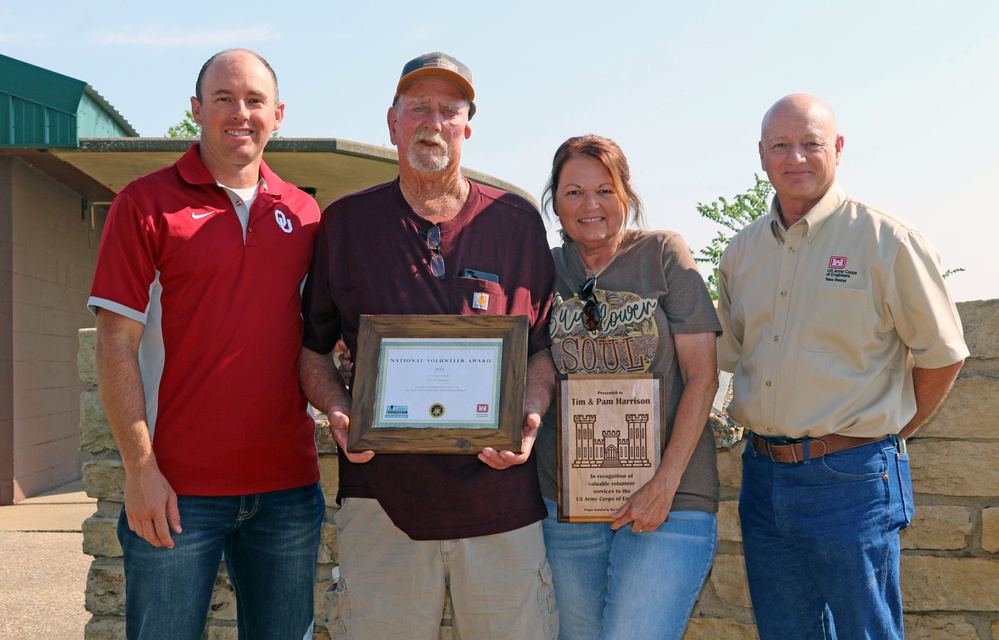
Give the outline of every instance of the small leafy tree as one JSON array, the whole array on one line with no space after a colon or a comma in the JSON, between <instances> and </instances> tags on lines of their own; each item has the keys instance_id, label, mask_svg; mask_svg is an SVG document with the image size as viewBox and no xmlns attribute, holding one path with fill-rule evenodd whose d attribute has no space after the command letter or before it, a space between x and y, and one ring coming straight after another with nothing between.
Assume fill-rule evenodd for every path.
<instances>
[{"instance_id":1,"label":"small leafy tree","mask_svg":"<svg viewBox=\"0 0 999 640\"><path fill-rule=\"evenodd\" d=\"M200 127L195 122L191 110L186 110L184 119L176 124L169 127L165 136L172 138L196 138L200 137Z\"/></svg>"},{"instance_id":2,"label":"small leafy tree","mask_svg":"<svg viewBox=\"0 0 999 640\"><path fill-rule=\"evenodd\" d=\"M753 221L770 213L768 199L774 191L770 182L754 174L755 185L746 192L735 196L731 203L722 196L709 204L698 203L696 209L701 216L717 223L731 232L719 231L709 246L701 249L694 261L710 264L713 272L707 278L708 289L713 299L718 300L718 268L723 252L737 232Z\"/></svg>"}]
</instances>

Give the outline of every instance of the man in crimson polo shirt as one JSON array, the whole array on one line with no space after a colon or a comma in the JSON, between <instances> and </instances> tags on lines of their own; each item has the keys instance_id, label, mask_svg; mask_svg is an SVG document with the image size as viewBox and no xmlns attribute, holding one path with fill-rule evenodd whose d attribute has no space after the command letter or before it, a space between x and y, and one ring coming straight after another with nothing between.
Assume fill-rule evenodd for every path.
<instances>
[{"instance_id":1,"label":"man in crimson polo shirt","mask_svg":"<svg viewBox=\"0 0 999 640\"><path fill-rule=\"evenodd\" d=\"M89 305L97 315L97 371L103 401L125 468L124 505L117 530L125 556L127 638L201 638L219 563L223 556L236 594L239 638L296 639L312 636L314 575L324 502L320 489L313 423L298 384L298 357L302 334L300 286L308 269L319 213L314 199L274 174L262 160L265 145L284 117L273 70L257 53L233 49L214 55L203 67L190 103L202 136L176 164L138 179L123 189L111 206L101 244Z\"/></svg>"},{"instance_id":2,"label":"man in crimson polo shirt","mask_svg":"<svg viewBox=\"0 0 999 640\"><path fill-rule=\"evenodd\" d=\"M317 236L313 261L304 295L305 337L301 358L301 383L314 406L327 412L340 448L339 510L336 519L341 578L330 592L327 627L335 638L437 638L447 583L450 587L455 634L474 639L556 639L558 622L540 522L546 515L531 451L541 416L550 404L555 378L548 326L555 274L542 220L535 207L520 197L467 180L460 172L461 145L471 134L469 121L475 110L471 70L453 58L437 51L405 64L387 119L391 138L399 152L399 178L340 199L325 211ZM522 453L486 449L476 455L430 455L345 453L345 433L350 417L350 398L329 355L340 337L355 354L359 320L361 314L521 315L528 317L528 375Z\"/></svg>"}]
</instances>

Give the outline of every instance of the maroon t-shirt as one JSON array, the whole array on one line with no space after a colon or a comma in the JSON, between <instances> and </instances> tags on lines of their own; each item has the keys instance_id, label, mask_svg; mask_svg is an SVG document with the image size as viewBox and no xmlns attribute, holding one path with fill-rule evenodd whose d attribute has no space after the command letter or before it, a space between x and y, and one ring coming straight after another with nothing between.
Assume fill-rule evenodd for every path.
<instances>
[{"instance_id":1,"label":"maroon t-shirt","mask_svg":"<svg viewBox=\"0 0 999 640\"><path fill-rule=\"evenodd\" d=\"M438 314L525 315L529 321L528 350L530 355L550 346L548 322L556 277L541 217L535 208L520 196L472 182L467 202L456 217L440 224L440 252L445 261L446 279L433 277L429 264L433 255L423 234L433 225L413 212L402 194L397 180L340 198L325 210L316 239L315 253L303 296L304 346L318 353L329 353L341 335L354 353L361 314L431 315ZM513 530L540 520L547 514L539 491L533 455L527 463L499 472L470 455L429 455L379 454L366 464L350 464L341 451L338 500L347 497L376 498L395 524L415 540L450 539L488 535ZM496 275L500 282L458 276L465 268ZM473 308L474 294L489 293L487 310Z\"/></svg>"}]
</instances>

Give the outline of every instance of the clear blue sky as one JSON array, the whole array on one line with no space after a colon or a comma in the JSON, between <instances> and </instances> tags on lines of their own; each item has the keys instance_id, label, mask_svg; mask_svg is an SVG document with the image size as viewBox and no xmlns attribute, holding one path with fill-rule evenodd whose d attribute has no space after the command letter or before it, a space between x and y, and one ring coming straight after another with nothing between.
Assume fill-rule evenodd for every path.
<instances>
[{"instance_id":1,"label":"clear blue sky","mask_svg":"<svg viewBox=\"0 0 999 640\"><path fill-rule=\"evenodd\" d=\"M125 116L142 136L159 136L184 116L200 64L217 50L241 45L261 52L277 71L286 111L284 137L335 137L389 147L384 116L404 61L428 51L442 49L467 63L475 73L478 109L462 164L517 184L539 197L555 148L568 136L590 132L616 138L630 159L634 183L646 203L650 226L680 231L695 251L713 238L715 226L697 215L695 205L747 190L761 171L757 151L760 117L777 98L797 90L817 94L833 107L846 142L838 177L849 194L896 214L922 229L942 254L944 269L965 268L948 281L956 300L999 299L999 211L993 189L999 177L999 1L940 1L746 2L742 0L687 2L561 2L512 0L487 3L342 2L247 2L239 3L36 0L0 4L0 53L88 82Z\"/></svg>"}]
</instances>

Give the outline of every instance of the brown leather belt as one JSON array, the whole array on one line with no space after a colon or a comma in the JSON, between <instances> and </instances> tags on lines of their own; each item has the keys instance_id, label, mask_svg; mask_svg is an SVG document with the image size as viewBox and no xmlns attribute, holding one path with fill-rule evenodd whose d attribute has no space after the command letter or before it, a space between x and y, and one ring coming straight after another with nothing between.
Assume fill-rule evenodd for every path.
<instances>
[{"instance_id":1,"label":"brown leather belt","mask_svg":"<svg viewBox=\"0 0 999 640\"><path fill-rule=\"evenodd\" d=\"M755 450L775 462L784 463L793 463L805 461L803 446L804 439L772 439L768 440L751 433L750 439ZM809 445L809 459L816 459L828 454L877 442L887 439L888 435L877 437L853 437L836 434L832 434L819 438L807 438Z\"/></svg>"}]
</instances>

